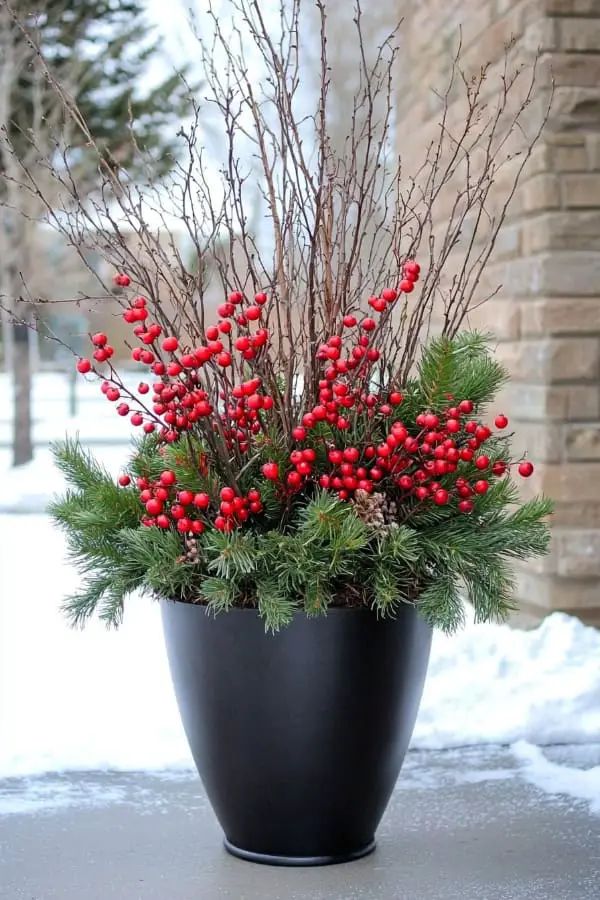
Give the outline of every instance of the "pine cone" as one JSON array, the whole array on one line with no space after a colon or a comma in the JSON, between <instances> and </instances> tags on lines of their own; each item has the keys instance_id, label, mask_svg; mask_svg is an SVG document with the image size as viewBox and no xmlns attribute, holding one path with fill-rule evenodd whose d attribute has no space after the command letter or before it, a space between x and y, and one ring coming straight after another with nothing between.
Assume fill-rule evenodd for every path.
<instances>
[{"instance_id":1,"label":"pine cone","mask_svg":"<svg viewBox=\"0 0 600 900\"><path fill-rule=\"evenodd\" d=\"M185 542L186 553L179 557L177 561L181 563L197 563L199 559L197 540L192 537L186 537Z\"/></svg>"},{"instance_id":2,"label":"pine cone","mask_svg":"<svg viewBox=\"0 0 600 900\"><path fill-rule=\"evenodd\" d=\"M387 534L391 530L397 527L397 521L398 511L395 502L390 500L382 493L370 494L360 489L355 492L352 502L357 516L370 528L380 534Z\"/></svg>"}]
</instances>

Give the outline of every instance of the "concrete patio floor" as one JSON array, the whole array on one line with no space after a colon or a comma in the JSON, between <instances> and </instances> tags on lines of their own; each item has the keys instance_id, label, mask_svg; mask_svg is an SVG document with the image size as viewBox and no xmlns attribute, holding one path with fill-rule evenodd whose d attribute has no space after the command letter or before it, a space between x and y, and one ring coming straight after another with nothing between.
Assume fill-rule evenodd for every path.
<instances>
[{"instance_id":1,"label":"concrete patio floor","mask_svg":"<svg viewBox=\"0 0 600 900\"><path fill-rule=\"evenodd\" d=\"M373 855L355 863L316 869L286 869L259 866L230 857L222 848L222 837L198 779L189 773L72 773L0 782L0 899L5 900L283 900L591 900L600 897L600 817L591 813L588 803L537 789L507 747L436 752L412 752L409 756L378 835L378 848ZM545 748L544 755L556 762L584 768L600 763L600 746Z\"/></svg>"}]
</instances>

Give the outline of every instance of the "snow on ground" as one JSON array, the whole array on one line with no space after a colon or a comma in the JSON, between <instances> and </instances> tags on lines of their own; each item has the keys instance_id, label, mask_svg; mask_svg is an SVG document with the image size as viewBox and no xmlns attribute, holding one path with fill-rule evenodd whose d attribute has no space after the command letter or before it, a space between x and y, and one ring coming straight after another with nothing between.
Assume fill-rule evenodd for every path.
<instances>
[{"instance_id":1,"label":"snow on ground","mask_svg":"<svg viewBox=\"0 0 600 900\"><path fill-rule=\"evenodd\" d=\"M558 764L547 759L540 748L522 740L513 744L512 751L515 756L523 765L521 773L525 779L543 791L552 794L565 795L588 802L590 811L600 815L600 765L589 768L581 769L565 765Z\"/></svg>"},{"instance_id":2,"label":"snow on ground","mask_svg":"<svg viewBox=\"0 0 600 900\"><path fill-rule=\"evenodd\" d=\"M95 621L82 632L69 630L59 609L62 598L77 586L78 575L65 558L64 538L42 512L49 498L62 488L62 480L53 467L46 443L76 430L114 474L127 456L128 428L90 384L83 387L78 419L66 420L61 376L44 376L37 381L35 398L37 454L33 463L17 471L8 469L8 422L0 420L0 472L4 471L0 501L0 776L24 776L75 769L189 769L192 764L172 694L157 605L136 596L130 601L122 628L111 632ZM525 778L545 790L585 799L600 812L600 774L598 767L581 770L549 761L538 745L600 741L600 632L564 614L553 613L536 630L527 632L496 625L471 625L454 637L435 634L427 682L412 744L416 748L454 748L467 745L512 744Z\"/></svg>"}]
</instances>

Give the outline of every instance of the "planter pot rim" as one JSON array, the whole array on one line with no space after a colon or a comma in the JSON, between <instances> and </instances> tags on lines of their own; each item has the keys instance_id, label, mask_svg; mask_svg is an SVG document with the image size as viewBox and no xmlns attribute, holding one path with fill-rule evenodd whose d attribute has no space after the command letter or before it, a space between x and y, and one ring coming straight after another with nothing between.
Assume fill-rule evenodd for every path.
<instances>
[{"instance_id":1,"label":"planter pot rim","mask_svg":"<svg viewBox=\"0 0 600 900\"><path fill-rule=\"evenodd\" d=\"M325 612L312 616L307 616L305 610L298 608L294 611L294 616L302 615L315 620L326 617L332 614L347 613L359 613L372 615L382 621L395 619L397 616L393 614L381 616L374 610L366 606L329 606ZM259 611L257 607L245 607L233 606L228 610L223 612L213 613L207 604L183 601L176 598L169 598L161 597L159 602L167 604L171 603L186 606L194 607L204 611L206 614L215 618L223 616L227 616L235 613L258 614ZM408 607L418 609L417 603L408 602L402 602L398 609Z\"/></svg>"}]
</instances>

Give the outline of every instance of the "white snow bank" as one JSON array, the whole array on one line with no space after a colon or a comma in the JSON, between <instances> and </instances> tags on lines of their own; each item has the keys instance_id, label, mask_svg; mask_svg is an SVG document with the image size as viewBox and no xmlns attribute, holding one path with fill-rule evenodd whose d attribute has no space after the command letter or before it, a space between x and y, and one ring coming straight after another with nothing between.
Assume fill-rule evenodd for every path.
<instances>
[{"instance_id":1,"label":"white snow bank","mask_svg":"<svg viewBox=\"0 0 600 900\"><path fill-rule=\"evenodd\" d=\"M450 637L435 633L427 682L412 744L424 748L441 748L484 743L510 743L523 739L536 744L600 742L600 632L563 613L554 613L546 618L538 628L532 631L516 630L507 625L472 625Z\"/></svg>"},{"instance_id":2,"label":"white snow bank","mask_svg":"<svg viewBox=\"0 0 600 900\"><path fill-rule=\"evenodd\" d=\"M520 774L529 782L545 792L554 795L563 795L588 802L592 813L600 814L600 766L585 769L581 769L555 763L547 759L540 748L525 741L521 740L512 745L511 749L516 758L525 765Z\"/></svg>"},{"instance_id":3,"label":"white snow bank","mask_svg":"<svg viewBox=\"0 0 600 900\"><path fill-rule=\"evenodd\" d=\"M191 767L191 761L173 696L162 638L158 605L135 597L128 606L123 627L115 633L94 622L81 632L68 629L59 608L62 597L77 586L77 573L65 561L64 539L45 516L0 516L0 777L72 769L151 769ZM415 747L454 747L468 744L507 743L523 740L538 744L600 740L600 633L567 616L554 613L534 632L519 632L504 626L471 626L453 638L435 635L428 680L413 741Z\"/></svg>"}]
</instances>

